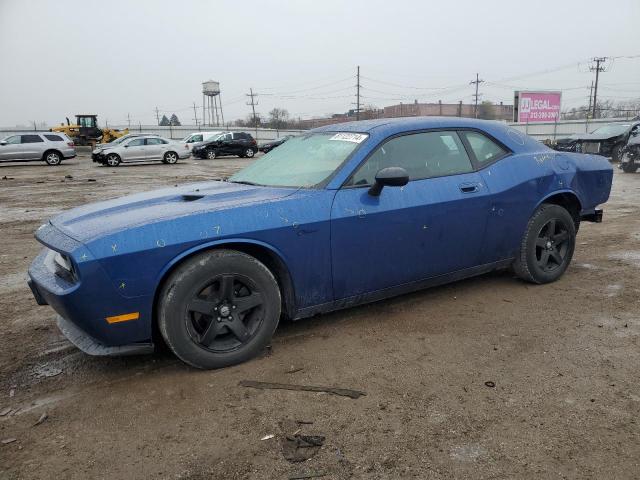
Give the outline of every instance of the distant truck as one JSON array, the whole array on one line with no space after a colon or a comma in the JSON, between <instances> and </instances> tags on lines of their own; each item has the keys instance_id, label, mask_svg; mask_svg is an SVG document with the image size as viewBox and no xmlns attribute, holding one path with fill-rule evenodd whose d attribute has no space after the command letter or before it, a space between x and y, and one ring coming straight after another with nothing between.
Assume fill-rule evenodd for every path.
<instances>
[{"instance_id":1,"label":"distant truck","mask_svg":"<svg viewBox=\"0 0 640 480\"><path fill-rule=\"evenodd\" d=\"M106 128L99 128L97 124L97 115L91 114L76 114L76 124L71 124L68 117L66 119L67 123L51 129L52 132L57 132L64 133L73 140L76 145L89 145L93 146L97 143L108 143L113 140L129 133L128 129L121 130Z\"/></svg>"}]
</instances>

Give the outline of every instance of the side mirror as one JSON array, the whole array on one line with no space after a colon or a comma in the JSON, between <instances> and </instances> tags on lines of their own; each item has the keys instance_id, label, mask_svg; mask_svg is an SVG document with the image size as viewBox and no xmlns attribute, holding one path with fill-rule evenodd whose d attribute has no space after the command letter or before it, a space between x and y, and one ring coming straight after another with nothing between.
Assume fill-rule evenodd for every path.
<instances>
[{"instance_id":1,"label":"side mirror","mask_svg":"<svg viewBox=\"0 0 640 480\"><path fill-rule=\"evenodd\" d=\"M375 183L370 188L368 192L370 196L379 196L384 186L393 186L397 187L406 185L409 181L409 176L406 170L400 167L387 167L378 171L375 177Z\"/></svg>"},{"instance_id":2,"label":"side mirror","mask_svg":"<svg viewBox=\"0 0 640 480\"><path fill-rule=\"evenodd\" d=\"M127 145L124 145L124 148L129 148L129 147L128 143Z\"/></svg>"},{"instance_id":3,"label":"side mirror","mask_svg":"<svg viewBox=\"0 0 640 480\"><path fill-rule=\"evenodd\" d=\"M0 140L0 145L5 146L3 145L7 145L8 142L4 140L2 140L1 142Z\"/></svg>"}]
</instances>

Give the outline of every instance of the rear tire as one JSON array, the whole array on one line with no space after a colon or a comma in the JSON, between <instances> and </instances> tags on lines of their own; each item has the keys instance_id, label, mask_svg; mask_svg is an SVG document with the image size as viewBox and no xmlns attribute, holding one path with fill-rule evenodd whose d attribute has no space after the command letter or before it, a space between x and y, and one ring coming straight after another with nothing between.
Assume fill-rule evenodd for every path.
<instances>
[{"instance_id":1,"label":"rear tire","mask_svg":"<svg viewBox=\"0 0 640 480\"><path fill-rule=\"evenodd\" d=\"M543 204L538 208L529 221L521 243L520 250L513 267L517 276L526 281L538 284L553 282L563 275L571 261L575 248L576 228L574 219L568 211L561 206L549 204Z\"/></svg>"},{"instance_id":2,"label":"rear tire","mask_svg":"<svg viewBox=\"0 0 640 480\"><path fill-rule=\"evenodd\" d=\"M44 155L44 160L47 164L51 166L55 166L60 165L61 161L62 161L62 157L58 152L54 151L47 151Z\"/></svg>"},{"instance_id":3,"label":"rear tire","mask_svg":"<svg viewBox=\"0 0 640 480\"><path fill-rule=\"evenodd\" d=\"M269 343L277 327L281 311L281 297L276 279L266 266L253 257L238 251L230 250L214 250L197 255L185 261L167 279L159 295L158 314L158 326L164 340L177 357L196 368L209 369L225 367L246 361L260 354Z\"/></svg>"},{"instance_id":4,"label":"rear tire","mask_svg":"<svg viewBox=\"0 0 640 480\"><path fill-rule=\"evenodd\" d=\"M212 160L216 158L217 156L217 154L215 150L208 150L206 153L206 158Z\"/></svg>"},{"instance_id":5,"label":"rear tire","mask_svg":"<svg viewBox=\"0 0 640 480\"><path fill-rule=\"evenodd\" d=\"M248 149L246 149L243 155L244 157L251 158L255 155L255 153L252 148L251 150L250 148Z\"/></svg>"}]
</instances>

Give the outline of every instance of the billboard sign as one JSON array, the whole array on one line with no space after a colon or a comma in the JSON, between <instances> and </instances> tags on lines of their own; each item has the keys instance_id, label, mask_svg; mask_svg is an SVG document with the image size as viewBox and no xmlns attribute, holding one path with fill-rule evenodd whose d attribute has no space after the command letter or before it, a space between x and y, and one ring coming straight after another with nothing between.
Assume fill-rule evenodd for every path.
<instances>
[{"instance_id":1,"label":"billboard sign","mask_svg":"<svg viewBox=\"0 0 640 480\"><path fill-rule=\"evenodd\" d=\"M561 92L542 91L538 92L528 91L521 91L515 93L517 109L517 122L525 123L546 122L553 122L559 120L561 104Z\"/></svg>"}]
</instances>

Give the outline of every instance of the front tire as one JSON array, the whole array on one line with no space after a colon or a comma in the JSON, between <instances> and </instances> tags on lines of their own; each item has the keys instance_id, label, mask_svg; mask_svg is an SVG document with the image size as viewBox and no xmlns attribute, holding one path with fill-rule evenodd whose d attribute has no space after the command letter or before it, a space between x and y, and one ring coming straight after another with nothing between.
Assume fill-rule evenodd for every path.
<instances>
[{"instance_id":1,"label":"front tire","mask_svg":"<svg viewBox=\"0 0 640 480\"><path fill-rule=\"evenodd\" d=\"M619 143L615 145L614 145L611 152L612 157L611 157L613 162L618 162L621 160L622 156L622 150L623 150L625 146L623 143Z\"/></svg>"},{"instance_id":2,"label":"front tire","mask_svg":"<svg viewBox=\"0 0 640 480\"><path fill-rule=\"evenodd\" d=\"M281 311L281 297L277 282L270 270L255 258L241 252L232 250L214 250L197 255L187 260L172 273L165 283L159 296L158 315L159 330L170 349L184 362L197 368L208 369L225 367L246 361L260 354L269 343L277 327Z\"/></svg>"},{"instance_id":3,"label":"front tire","mask_svg":"<svg viewBox=\"0 0 640 480\"><path fill-rule=\"evenodd\" d=\"M106 165L112 167L118 167L121 161L120 157L116 154L115 153L111 153L106 156Z\"/></svg>"},{"instance_id":4,"label":"front tire","mask_svg":"<svg viewBox=\"0 0 640 480\"><path fill-rule=\"evenodd\" d=\"M217 154L215 150L208 150L206 153L206 158L210 160L212 160L216 158L217 156Z\"/></svg>"},{"instance_id":5,"label":"front tire","mask_svg":"<svg viewBox=\"0 0 640 480\"><path fill-rule=\"evenodd\" d=\"M522 240L519 254L514 263L514 270L518 277L531 283L542 284L555 281L563 275L571 261L575 249L576 229L575 221L569 212L561 206L549 204L543 204L536 211L530 220Z\"/></svg>"}]
</instances>

